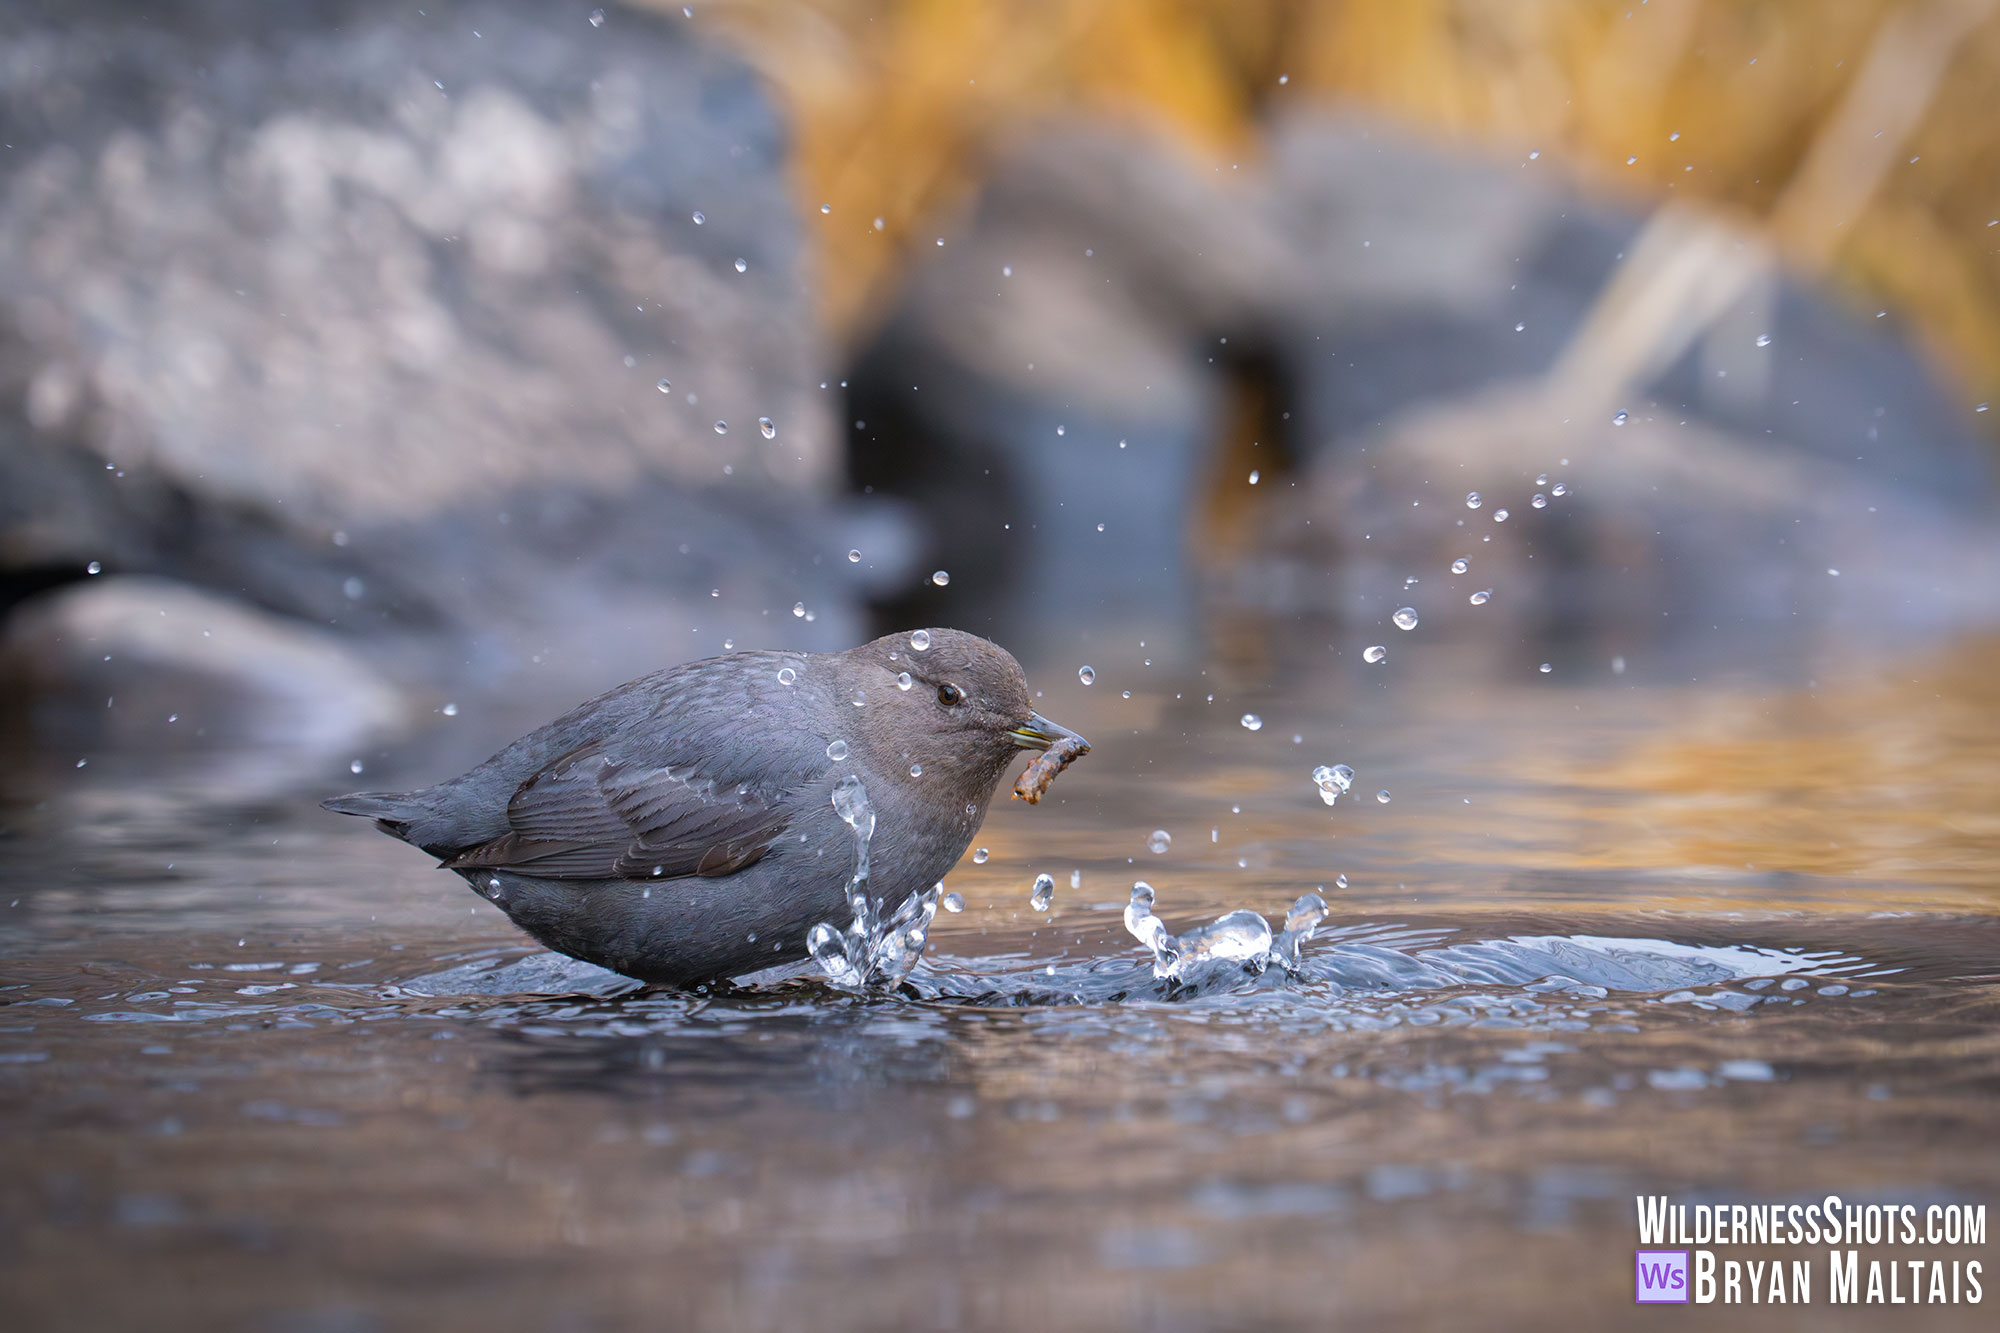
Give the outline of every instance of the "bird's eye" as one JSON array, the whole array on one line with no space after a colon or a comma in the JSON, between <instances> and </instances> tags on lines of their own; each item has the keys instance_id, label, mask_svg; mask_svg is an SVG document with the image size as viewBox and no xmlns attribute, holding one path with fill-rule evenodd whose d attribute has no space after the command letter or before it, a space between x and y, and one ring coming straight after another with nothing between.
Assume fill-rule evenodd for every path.
<instances>
[{"instance_id":1,"label":"bird's eye","mask_svg":"<svg viewBox=\"0 0 2000 1333\"><path fill-rule=\"evenodd\" d=\"M965 697L964 692L958 687L952 684L946 683L939 687L937 696L940 703L946 706L951 706L960 703Z\"/></svg>"}]
</instances>

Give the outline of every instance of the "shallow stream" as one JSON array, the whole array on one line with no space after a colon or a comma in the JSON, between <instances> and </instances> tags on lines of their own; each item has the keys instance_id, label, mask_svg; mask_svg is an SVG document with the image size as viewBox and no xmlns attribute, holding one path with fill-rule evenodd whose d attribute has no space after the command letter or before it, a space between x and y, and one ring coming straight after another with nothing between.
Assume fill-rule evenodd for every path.
<instances>
[{"instance_id":1,"label":"shallow stream","mask_svg":"<svg viewBox=\"0 0 2000 1333\"><path fill-rule=\"evenodd\" d=\"M0 1131L0 1285L25 1326L358 1330L412 1327L797 1327L992 1326L1442 1325L1543 1328L1557 1309L1622 1319L1631 1299L1635 1193L1698 1201L2000 1202L2000 643L1961 641L1907 656L1841 655L1815 677L1666 679L1577 659L1545 674L1444 647L1368 665L1305 634L1171 678L1107 655L1086 687L1074 662L1030 663L1042 709L1095 743L1038 807L1002 804L945 887L965 909L936 914L924 960L896 992L857 997L811 977L721 994L630 993L539 958L498 912L405 846L313 807L318 788L214 805L164 771L40 755L0 814ZM1175 934L1245 907L1280 925L1295 898L1317 890L1331 909L1293 971L1214 966L1167 986L1122 921L1136 879ZM1709 1310L1717 1326L1822 1326L1821 1292L1811 1308ZM514 733L468 709L448 721L467 761ZM368 756L372 783L443 776L416 754ZM1920 1326L1990 1327L1984 1306L1898 1311ZM1329 808L1310 774L1336 762L1356 770L1352 789ZM1045 912L1030 903L1040 873L1056 882Z\"/></svg>"}]
</instances>

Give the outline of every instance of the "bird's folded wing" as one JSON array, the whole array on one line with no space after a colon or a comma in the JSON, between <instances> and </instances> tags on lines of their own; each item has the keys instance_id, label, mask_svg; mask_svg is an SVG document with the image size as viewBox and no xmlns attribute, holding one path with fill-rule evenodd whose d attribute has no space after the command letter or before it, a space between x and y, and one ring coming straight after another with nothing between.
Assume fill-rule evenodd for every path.
<instances>
[{"instance_id":1,"label":"bird's folded wing","mask_svg":"<svg viewBox=\"0 0 2000 1333\"><path fill-rule=\"evenodd\" d=\"M508 832L444 860L453 869L489 868L552 879L644 879L726 875L759 859L786 829L792 815L786 796L818 779L819 768L779 745L740 763L750 771L725 774L712 762L663 763L658 753L612 758L594 741L555 760L520 785L508 804Z\"/></svg>"}]
</instances>

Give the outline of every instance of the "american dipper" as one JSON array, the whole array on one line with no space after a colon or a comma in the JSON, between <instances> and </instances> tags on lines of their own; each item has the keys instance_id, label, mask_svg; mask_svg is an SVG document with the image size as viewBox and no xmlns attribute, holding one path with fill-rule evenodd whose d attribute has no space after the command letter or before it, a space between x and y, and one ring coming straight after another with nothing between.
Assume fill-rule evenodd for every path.
<instances>
[{"instance_id":1,"label":"american dipper","mask_svg":"<svg viewBox=\"0 0 2000 1333\"><path fill-rule=\"evenodd\" d=\"M1088 743L1032 710L1023 671L1008 652L970 633L934 628L891 635L838 654L742 652L668 668L618 687L516 741L462 776L418 791L355 793L326 800L327 810L373 818L384 831L431 853L547 947L645 981L685 986L806 958L809 927L822 920L844 927L852 916L844 888L856 861L855 837L831 803L835 783L857 775L877 815L870 856L870 893L891 908L941 879L976 835L997 782L1020 749L1079 754Z\"/></svg>"}]
</instances>

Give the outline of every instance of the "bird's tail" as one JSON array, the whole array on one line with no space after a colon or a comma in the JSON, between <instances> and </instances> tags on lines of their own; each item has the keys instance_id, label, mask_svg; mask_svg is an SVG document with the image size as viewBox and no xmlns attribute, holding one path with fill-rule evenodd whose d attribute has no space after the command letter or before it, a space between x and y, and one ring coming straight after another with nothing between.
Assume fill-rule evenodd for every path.
<instances>
[{"instance_id":1,"label":"bird's tail","mask_svg":"<svg viewBox=\"0 0 2000 1333\"><path fill-rule=\"evenodd\" d=\"M413 822L427 814L429 810L420 799L422 793L408 792L356 792L330 798L321 802L322 807L333 812L370 818L386 826L399 835Z\"/></svg>"}]
</instances>

